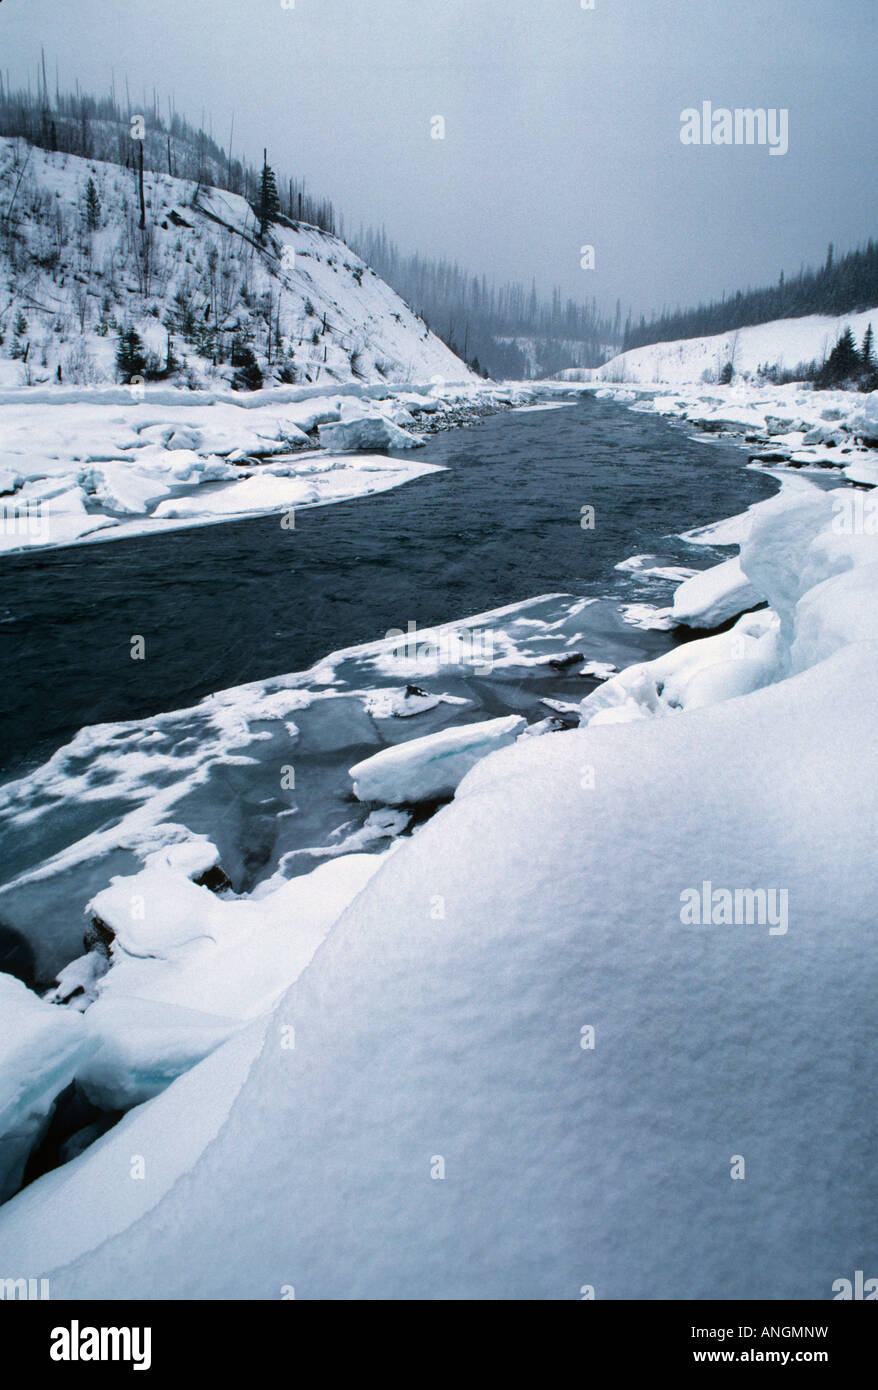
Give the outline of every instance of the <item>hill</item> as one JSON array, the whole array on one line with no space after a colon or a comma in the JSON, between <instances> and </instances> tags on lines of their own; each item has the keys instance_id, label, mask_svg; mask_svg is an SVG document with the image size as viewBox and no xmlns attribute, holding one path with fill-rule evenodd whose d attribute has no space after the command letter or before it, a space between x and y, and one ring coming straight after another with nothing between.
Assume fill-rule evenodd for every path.
<instances>
[{"instance_id":1,"label":"hill","mask_svg":"<svg viewBox=\"0 0 878 1390\"><path fill-rule=\"evenodd\" d=\"M846 329L850 329L857 344L864 340L870 323L878 328L878 307L838 317L816 315L752 325L709 336L657 342L624 351L593 371L573 368L560 374L563 379L652 384L716 383L726 379L806 380L826 360Z\"/></svg>"},{"instance_id":2,"label":"hill","mask_svg":"<svg viewBox=\"0 0 878 1390\"><path fill-rule=\"evenodd\" d=\"M56 382L86 386L138 377L195 387L225 384L251 389L262 384L296 384L470 377L468 369L346 243L322 228L276 213L261 237L259 220L244 196L190 179L144 170L142 205L138 168L37 147L20 137L0 137L0 352L0 387ZM121 335L129 335L118 360Z\"/></svg>"},{"instance_id":3,"label":"hill","mask_svg":"<svg viewBox=\"0 0 878 1390\"><path fill-rule=\"evenodd\" d=\"M660 342L709 336L784 319L799 319L815 315L832 317L861 312L878 303L878 245L871 238L866 245L836 259L833 246L829 246L825 263L817 269L803 267L797 275L788 279L782 271L776 285L737 292L718 301L686 310L666 311L647 322L643 316L636 327L628 323L624 335L623 350Z\"/></svg>"}]
</instances>

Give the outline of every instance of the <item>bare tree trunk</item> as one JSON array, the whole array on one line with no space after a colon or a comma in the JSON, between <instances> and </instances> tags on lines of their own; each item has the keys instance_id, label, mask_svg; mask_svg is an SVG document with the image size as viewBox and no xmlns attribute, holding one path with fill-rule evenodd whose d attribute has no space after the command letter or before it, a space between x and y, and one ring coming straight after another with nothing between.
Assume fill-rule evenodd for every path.
<instances>
[{"instance_id":1,"label":"bare tree trunk","mask_svg":"<svg viewBox=\"0 0 878 1390\"><path fill-rule=\"evenodd\" d=\"M140 207L141 211L140 216L140 228L143 230L146 226L146 219L144 185L144 171L143 140L138 141L138 176Z\"/></svg>"}]
</instances>

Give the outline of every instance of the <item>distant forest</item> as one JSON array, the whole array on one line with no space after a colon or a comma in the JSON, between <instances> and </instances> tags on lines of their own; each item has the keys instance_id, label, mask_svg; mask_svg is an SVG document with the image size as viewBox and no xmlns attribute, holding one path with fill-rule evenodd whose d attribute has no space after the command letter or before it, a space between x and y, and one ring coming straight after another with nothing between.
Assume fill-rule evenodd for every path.
<instances>
[{"instance_id":1,"label":"distant forest","mask_svg":"<svg viewBox=\"0 0 878 1390\"><path fill-rule=\"evenodd\" d=\"M878 246L871 238L866 246L836 259L831 244L821 269L804 269L788 280L782 272L776 286L746 291L694 309L665 312L648 322L642 317L636 327L627 323L624 336L624 350L659 342L716 335L743 327L788 318L819 314L834 316L866 310L878 305Z\"/></svg>"},{"instance_id":2,"label":"distant forest","mask_svg":"<svg viewBox=\"0 0 878 1390\"><path fill-rule=\"evenodd\" d=\"M598 366L621 342L621 307L617 305L614 321L602 315L594 299L587 303L561 299L560 290L554 290L550 302L539 298L534 284L529 290L519 282L495 286L482 277L469 274L456 263L401 253L383 229L362 231L350 240L353 248L459 356L494 376L515 377L546 375L569 366Z\"/></svg>"}]
</instances>

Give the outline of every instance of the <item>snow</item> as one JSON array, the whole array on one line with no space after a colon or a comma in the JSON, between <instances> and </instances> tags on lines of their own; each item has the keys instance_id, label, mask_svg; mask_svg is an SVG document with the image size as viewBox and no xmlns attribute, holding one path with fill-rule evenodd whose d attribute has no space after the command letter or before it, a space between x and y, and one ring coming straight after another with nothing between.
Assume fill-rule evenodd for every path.
<instances>
[{"instance_id":1,"label":"snow","mask_svg":"<svg viewBox=\"0 0 878 1390\"><path fill-rule=\"evenodd\" d=\"M105 1000L120 1002L115 1035L132 1050L115 1061L117 1077L147 1088L134 1054L149 1017L164 1016L166 1052L149 1043L152 1068L180 1050L186 1008L220 1028L272 1009L265 1046L246 1074L233 1066L227 1111L216 1092L221 1046L132 1116L140 1152L190 1128L186 1161L164 1165L150 1195L103 1197L111 1164L131 1160L128 1134L113 1131L43 1183L46 1207L25 1191L0 1216L56 1297L275 1298L292 1284L299 1299L580 1299L586 1285L600 1298L827 1299L840 1272L878 1262L878 1237L862 1228L870 1181L850 1159L871 1152L873 1102L862 1063L876 1048L874 919L876 746L873 714L878 698L878 502L846 486L826 491L797 478L767 502L690 540L741 546L732 569L769 604L730 627L614 673L577 705L545 700L563 718L529 726L514 715L408 737L351 767L357 796L388 803L454 794L454 798L373 866L280 999L258 945L265 933L295 935L287 894L321 905L315 881L271 878L250 896L212 895L186 879L212 858L207 842L183 835L93 899L119 932L95 1002L75 1017L82 1034ZM197 708L215 731L207 756L255 757L268 718L305 727L321 680L336 720L359 719L379 742L411 696L392 684L380 701L362 687L365 669L393 680L401 659L389 639L328 660L304 682L246 687ZM460 628L491 627L495 668L539 674L551 654L588 650L578 626L585 601L555 595L469 619ZM730 591L725 564L699 574L702 614ZM784 911L729 920L724 906L762 895ZM166 749L180 715L153 726L172 786L181 771ZM72 772L69 755L28 785L58 790ZM126 777L144 776L131 728ZM693 898L713 914L699 923L686 913ZM427 698L424 721L452 712Z\"/></svg>"},{"instance_id":2,"label":"snow","mask_svg":"<svg viewBox=\"0 0 878 1390\"><path fill-rule=\"evenodd\" d=\"M78 1012L58 1009L42 1001L19 980L7 974L0 974L0 1203L16 1191L20 1184L27 1158L45 1131L55 1099L69 1084L95 1044Z\"/></svg>"},{"instance_id":3,"label":"snow","mask_svg":"<svg viewBox=\"0 0 878 1390\"><path fill-rule=\"evenodd\" d=\"M736 372L755 374L763 364L793 371L801 364L827 357L845 328L850 327L858 343L862 341L869 324L878 324L877 308L836 317L816 315L772 321L713 336L656 343L623 352L595 370L576 368L560 375L562 379L623 383L632 400L631 388L639 383L681 385L701 382L707 372L715 382L726 363L732 360Z\"/></svg>"},{"instance_id":4,"label":"snow","mask_svg":"<svg viewBox=\"0 0 878 1390\"><path fill-rule=\"evenodd\" d=\"M98 1047L76 1076L91 1101L106 1109L125 1109L152 1097L222 1043L242 1025L269 1012L292 981L303 971L337 918L381 865L382 855L350 853L321 865L309 874L284 882L260 898L220 896L189 880L184 872L150 863L138 874L117 878L93 900L92 910L114 933L108 971L96 982L97 997L83 1015Z\"/></svg>"},{"instance_id":5,"label":"snow","mask_svg":"<svg viewBox=\"0 0 878 1390\"><path fill-rule=\"evenodd\" d=\"M734 557L720 564L687 579L675 590L672 607L674 622L696 628L713 628L761 602L762 597L744 574L738 558Z\"/></svg>"},{"instance_id":6,"label":"snow","mask_svg":"<svg viewBox=\"0 0 878 1390\"><path fill-rule=\"evenodd\" d=\"M383 720L393 718L408 718L435 708L441 704L464 705L469 703L466 698L444 694L440 695L428 694L416 686L408 686L404 688L391 688L372 691L365 697L364 707L374 720Z\"/></svg>"},{"instance_id":7,"label":"snow","mask_svg":"<svg viewBox=\"0 0 878 1390\"><path fill-rule=\"evenodd\" d=\"M298 387L257 393L261 400L244 402L236 393L210 394L146 387L143 399L120 405L117 391L5 392L3 437L0 443L0 467L17 487L0 498L0 549L8 551L140 535L188 525L314 506L379 492L434 472L438 466L390 457L374 452L341 454L339 450L362 450L371 439L375 448L409 448L421 440L397 428L384 413L394 405L396 388L383 387L375 400L366 393L302 399ZM338 423L317 425L323 446L334 437L338 446L317 450L299 425L329 418ZM466 391L469 404L500 402L500 393L482 385ZM444 398L434 404L441 412L459 406L459 392L453 391L453 407Z\"/></svg>"},{"instance_id":8,"label":"snow","mask_svg":"<svg viewBox=\"0 0 878 1390\"><path fill-rule=\"evenodd\" d=\"M669 715L681 710L699 708L758 689L776 676L779 661L777 645L778 619L775 613L765 610L742 617L728 632L684 644L652 661L633 665L607 680L581 701L581 723L585 725L628 722L647 717Z\"/></svg>"},{"instance_id":9,"label":"snow","mask_svg":"<svg viewBox=\"0 0 878 1390\"><path fill-rule=\"evenodd\" d=\"M657 565L648 563L656 558L651 555L636 555L616 564L614 568L621 572L631 574L639 580L646 580L655 579L677 581L682 581L693 576L697 572L684 566L672 565Z\"/></svg>"},{"instance_id":10,"label":"snow","mask_svg":"<svg viewBox=\"0 0 878 1390\"><path fill-rule=\"evenodd\" d=\"M878 862L875 840L860 833L875 804L864 770L878 690L878 647L858 642L811 670L743 697L671 718L525 740L480 763L458 788L457 797L392 858L343 919L280 1006L274 1022L295 1023L296 1050L265 1049L213 1144L144 1219L50 1275L56 1297L276 1298L290 1284L299 1298L579 1298L585 1284L600 1298L827 1298L839 1271L875 1262L878 1244L862 1225L863 1182L850 1175L850 1154L869 1152L872 1114L847 1042L849 1019L862 1057L874 1044L872 1001L877 983L871 884ZM689 926L681 922L681 895L706 880L718 885L783 887L789 894L789 930L780 936L759 925ZM746 1182L729 1179L734 1155L746 1159ZM580 778L584 764L596 771L590 788ZM594 1049L582 1046L587 1027L595 1028Z\"/></svg>"},{"instance_id":11,"label":"snow","mask_svg":"<svg viewBox=\"0 0 878 1390\"><path fill-rule=\"evenodd\" d=\"M0 1241L6 1269L17 1270L65 1263L92 1247L93 1243L120 1233L154 1207L179 1178L189 1170L222 1127L262 1045L267 1025L265 1018L246 1027L153 1100L133 1110L84 1153L38 1179L0 1208ZM130 1180L132 1157L138 1155L143 1159L142 1178Z\"/></svg>"},{"instance_id":12,"label":"snow","mask_svg":"<svg viewBox=\"0 0 878 1390\"><path fill-rule=\"evenodd\" d=\"M513 741L525 726L526 720L520 716L505 716L500 718L457 726L385 749L349 769L355 795L360 801L400 805L450 796L465 773L479 760L497 748Z\"/></svg>"},{"instance_id":13,"label":"snow","mask_svg":"<svg viewBox=\"0 0 878 1390\"><path fill-rule=\"evenodd\" d=\"M588 676L599 681L604 681L617 674L617 667L611 662L589 661L584 666L580 668L579 674L582 676Z\"/></svg>"},{"instance_id":14,"label":"snow","mask_svg":"<svg viewBox=\"0 0 878 1390\"><path fill-rule=\"evenodd\" d=\"M878 445L878 391L872 391L863 400L862 409L856 411L849 422L850 429L866 441Z\"/></svg>"},{"instance_id":15,"label":"snow","mask_svg":"<svg viewBox=\"0 0 878 1390\"><path fill-rule=\"evenodd\" d=\"M625 621L636 627L646 630L669 630L674 624L674 614L671 608L658 607L652 604L635 602L622 605L622 610Z\"/></svg>"},{"instance_id":16,"label":"snow","mask_svg":"<svg viewBox=\"0 0 878 1390\"><path fill-rule=\"evenodd\" d=\"M336 457L321 458L317 467L296 469L292 477L284 477L267 470L211 494L164 501L157 506L152 515L161 521L168 518L215 519L234 516L258 515L321 504L379 492L442 469L438 466L424 463L412 465L381 456L365 455L346 465Z\"/></svg>"}]
</instances>

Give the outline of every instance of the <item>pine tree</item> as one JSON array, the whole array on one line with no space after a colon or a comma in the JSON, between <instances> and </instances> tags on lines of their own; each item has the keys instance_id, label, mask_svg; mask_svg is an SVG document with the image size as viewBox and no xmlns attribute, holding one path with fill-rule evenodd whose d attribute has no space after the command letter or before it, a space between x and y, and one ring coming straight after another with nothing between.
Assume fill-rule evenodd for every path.
<instances>
[{"instance_id":1,"label":"pine tree","mask_svg":"<svg viewBox=\"0 0 878 1390\"><path fill-rule=\"evenodd\" d=\"M261 178L260 193L257 211L260 223L260 237L264 236L266 228L272 219L276 217L280 210L280 206L276 178L274 172L268 164L267 159L267 150L264 150L264 160Z\"/></svg>"},{"instance_id":2,"label":"pine tree","mask_svg":"<svg viewBox=\"0 0 878 1390\"><path fill-rule=\"evenodd\" d=\"M85 218L88 231L96 231L100 225L101 213L102 209L99 194L93 179L89 177L85 195Z\"/></svg>"},{"instance_id":3,"label":"pine tree","mask_svg":"<svg viewBox=\"0 0 878 1390\"><path fill-rule=\"evenodd\" d=\"M27 349L26 338L28 330L28 323L23 311L19 310L17 314L14 326L14 335L10 350L10 356L15 359L25 358Z\"/></svg>"},{"instance_id":4,"label":"pine tree","mask_svg":"<svg viewBox=\"0 0 878 1390\"><path fill-rule=\"evenodd\" d=\"M120 332L116 355L116 367L124 382L130 382L133 377L140 377L144 376L147 364L144 345L140 336L132 326Z\"/></svg>"},{"instance_id":5,"label":"pine tree","mask_svg":"<svg viewBox=\"0 0 878 1390\"><path fill-rule=\"evenodd\" d=\"M169 331L167 339L166 359L164 369L164 375L169 376L180 370L184 364L177 356L174 347L173 340Z\"/></svg>"},{"instance_id":6,"label":"pine tree","mask_svg":"<svg viewBox=\"0 0 878 1390\"><path fill-rule=\"evenodd\" d=\"M868 369L874 367L874 341L872 325L870 321L864 336L861 352L861 357L863 365Z\"/></svg>"},{"instance_id":7,"label":"pine tree","mask_svg":"<svg viewBox=\"0 0 878 1390\"><path fill-rule=\"evenodd\" d=\"M252 391L259 390L263 384L262 374L252 349L240 336L236 335L233 340L230 357L230 363L235 370L232 380L232 389Z\"/></svg>"},{"instance_id":8,"label":"pine tree","mask_svg":"<svg viewBox=\"0 0 878 1390\"><path fill-rule=\"evenodd\" d=\"M818 377L817 384L824 387L843 383L857 376L862 366L862 362L851 328L847 327L840 337Z\"/></svg>"}]
</instances>

